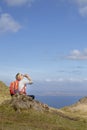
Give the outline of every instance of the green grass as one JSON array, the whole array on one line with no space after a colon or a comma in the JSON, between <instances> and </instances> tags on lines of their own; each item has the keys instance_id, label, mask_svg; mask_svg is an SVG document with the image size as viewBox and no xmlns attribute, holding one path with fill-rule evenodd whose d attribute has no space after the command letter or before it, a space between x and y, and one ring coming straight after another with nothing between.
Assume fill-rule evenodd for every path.
<instances>
[{"instance_id":1,"label":"green grass","mask_svg":"<svg viewBox=\"0 0 87 130\"><path fill-rule=\"evenodd\" d=\"M47 112L43 112L43 113L32 110L26 111L24 111L20 113L16 112L9 106L3 105L4 106L0 106L0 130L87 130L87 122L86 120L84 121L79 120L77 121L70 120L59 116L58 114L55 114Z\"/></svg>"},{"instance_id":2,"label":"green grass","mask_svg":"<svg viewBox=\"0 0 87 130\"><path fill-rule=\"evenodd\" d=\"M0 106L0 130L87 130L87 118L78 118L80 119L76 121L75 120L71 120L68 118L61 116L61 115L59 116L57 112L43 112L43 113L35 111L35 110L23 111L21 113L15 112L13 108L9 105L4 104ZM9 89L1 80L0 82L0 103L11 98L9 93ZM80 113L72 113L68 108L64 108L63 110L65 114L66 114L70 117L72 117L76 118L76 116ZM80 117L80 115L78 116Z\"/></svg>"}]
</instances>

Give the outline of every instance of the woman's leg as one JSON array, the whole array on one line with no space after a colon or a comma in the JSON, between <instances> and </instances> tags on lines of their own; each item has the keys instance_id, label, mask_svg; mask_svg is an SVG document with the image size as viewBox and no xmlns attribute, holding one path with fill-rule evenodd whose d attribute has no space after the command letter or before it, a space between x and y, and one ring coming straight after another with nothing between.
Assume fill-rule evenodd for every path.
<instances>
[{"instance_id":1,"label":"woman's leg","mask_svg":"<svg viewBox=\"0 0 87 130\"><path fill-rule=\"evenodd\" d=\"M33 95L26 95L32 97L32 99L35 99L35 96Z\"/></svg>"}]
</instances>

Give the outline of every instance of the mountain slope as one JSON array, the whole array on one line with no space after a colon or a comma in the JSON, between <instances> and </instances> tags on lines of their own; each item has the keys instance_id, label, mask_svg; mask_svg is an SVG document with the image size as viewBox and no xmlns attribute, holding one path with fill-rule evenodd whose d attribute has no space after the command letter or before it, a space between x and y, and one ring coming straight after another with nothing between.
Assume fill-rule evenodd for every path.
<instances>
[{"instance_id":1,"label":"mountain slope","mask_svg":"<svg viewBox=\"0 0 87 130\"><path fill-rule=\"evenodd\" d=\"M5 83L1 81L0 82L0 104L5 100L6 100L11 98L9 91L9 87L7 87Z\"/></svg>"},{"instance_id":2,"label":"mountain slope","mask_svg":"<svg viewBox=\"0 0 87 130\"><path fill-rule=\"evenodd\" d=\"M0 92L1 90L0 99L0 104L1 102L0 109L0 129L3 130L87 130L87 97L85 97L81 99L76 103L70 106L65 107L60 109L53 108L48 106L48 105L40 103L39 101L33 100L30 99L25 96L16 95L15 97L11 98L10 94L9 93L9 89L4 83L0 81Z\"/></svg>"},{"instance_id":3,"label":"mountain slope","mask_svg":"<svg viewBox=\"0 0 87 130\"><path fill-rule=\"evenodd\" d=\"M87 97L84 97L82 98L77 102L74 104L73 105L62 108L61 110L69 115L74 115L72 116L78 117L82 119L83 117L83 119L87 119Z\"/></svg>"}]
</instances>

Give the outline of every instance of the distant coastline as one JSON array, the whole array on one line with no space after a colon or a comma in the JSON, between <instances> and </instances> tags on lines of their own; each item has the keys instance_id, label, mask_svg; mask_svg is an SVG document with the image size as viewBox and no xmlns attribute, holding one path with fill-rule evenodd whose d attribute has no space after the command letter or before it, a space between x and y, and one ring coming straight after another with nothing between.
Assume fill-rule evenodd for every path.
<instances>
[{"instance_id":1,"label":"distant coastline","mask_svg":"<svg viewBox=\"0 0 87 130\"><path fill-rule=\"evenodd\" d=\"M79 102L77 101L83 97L85 96L36 96L36 99L46 104L47 104L52 107L57 108L61 108L67 106L69 106L77 102Z\"/></svg>"}]
</instances>

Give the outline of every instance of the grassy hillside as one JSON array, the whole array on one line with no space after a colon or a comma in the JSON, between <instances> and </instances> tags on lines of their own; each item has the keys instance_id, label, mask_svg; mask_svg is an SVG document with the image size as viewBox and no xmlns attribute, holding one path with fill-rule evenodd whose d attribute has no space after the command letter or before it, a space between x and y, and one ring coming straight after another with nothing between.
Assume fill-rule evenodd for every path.
<instances>
[{"instance_id":1,"label":"grassy hillside","mask_svg":"<svg viewBox=\"0 0 87 130\"><path fill-rule=\"evenodd\" d=\"M79 102L71 106L62 108L60 109L50 108L49 111L42 112L31 109L27 110L24 110L20 112L15 111L11 105L8 105L7 100L11 101L10 100L11 98L9 94L9 88L2 82L0 82L0 92L1 92L0 96L0 100L1 102L6 101L6 105L5 103L0 105L0 130L87 130L87 109L86 111L87 106L86 101L87 99L85 99L84 103L82 100ZM84 110L84 106L85 104L85 108Z\"/></svg>"},{"instance_id":2,"label":"grassy hillside","mask_svg":"<svg viewBox=\"0 0 87 130\"><path fill-rule=\"evenodd\" d=\"M43 112L42 114L42 112L38 112L33 110L25 111L24 113L24 111L20 113L15 112L11 107L6 106L2 106L1 108L0 106L0 118L1 116L0 123L0 129L3 130L87 130L87 121L78 120L77 121L68 119L69 118L65 118L61 116L56 113Z\"/></svg>"},{"instance_id":3,"label":"grassy hillside","mask_svg":"<svg viewBox=\"0 0 87 130\"><path fill-rule=\"evenodd\" d=\"M1 81L0 82L0 104L5 100L11 98L9 91L9 87L5 86L7 85Z\"/></svg>"}]
</instances>

